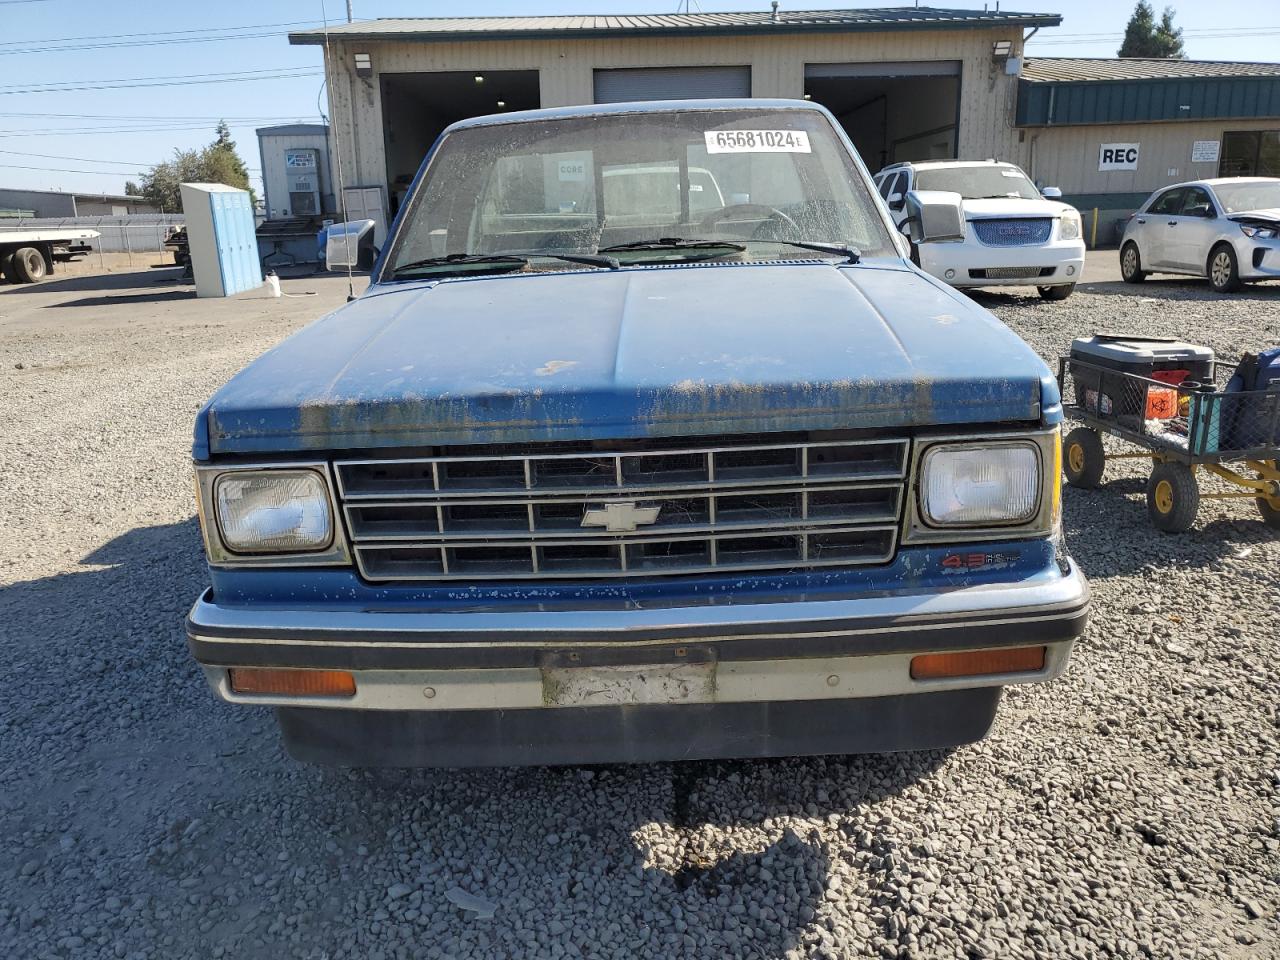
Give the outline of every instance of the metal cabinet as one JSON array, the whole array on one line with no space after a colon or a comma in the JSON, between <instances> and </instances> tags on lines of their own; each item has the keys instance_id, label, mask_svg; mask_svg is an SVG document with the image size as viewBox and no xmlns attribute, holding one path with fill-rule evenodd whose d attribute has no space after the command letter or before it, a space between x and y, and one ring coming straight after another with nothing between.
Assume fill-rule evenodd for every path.
<instances>
[{"instance_id":1,"label":"metal cabinet","mask_svg":"<svg viewBox=\"0 0 1280 960\"><path fill-rule=\"evenodd\" d=\"M225 297L260 286L263 280L258 254L255 218L249 192L222 184L200 183L184 183L180 185L197 297Z\"/></svg>"}]
</instances>

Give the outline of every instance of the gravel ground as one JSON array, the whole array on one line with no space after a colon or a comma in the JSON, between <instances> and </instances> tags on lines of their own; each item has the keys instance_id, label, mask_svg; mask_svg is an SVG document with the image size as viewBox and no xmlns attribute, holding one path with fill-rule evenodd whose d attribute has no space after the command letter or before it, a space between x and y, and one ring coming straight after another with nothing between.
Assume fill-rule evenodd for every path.
<instances>
[{"instance_id":1,"label":"gravel ground","mask_svg":"<svg viewBox=\"0 0 1280 960\"><path fill-rule=\"evenodd\" d=\"M1206 501L1196 531L1171 539L1147 525L1139 463L1121 460L1101 491L1065 493L1070 546L1095 587L1095 616L1064 680L1008 692L993 734L983 743L949 752L762 762L474 771L363 772L297 766L281 753L270 713L216 704L186 651L181 618L205 582L187 462L192 414L222 380L281 337L342 300L346 283L330 278L286 281L286 292L318 291L312 299L195 301L154 272L68 279L0 291L0 576L0 632L6 664L0 712L0 824L9 854L0 859L0 955L7 957L1038 957L1279 957L1280 835L1277 687L1280 542L1246 501ZM1060 305L1013 293L981 298L1048 358L1094 328L1181 335L1230 354L1280 341L1280 286L1220 299L1197 283L1151 282L1139 289L1099 281Z\"/></svg>"}]
</instances>

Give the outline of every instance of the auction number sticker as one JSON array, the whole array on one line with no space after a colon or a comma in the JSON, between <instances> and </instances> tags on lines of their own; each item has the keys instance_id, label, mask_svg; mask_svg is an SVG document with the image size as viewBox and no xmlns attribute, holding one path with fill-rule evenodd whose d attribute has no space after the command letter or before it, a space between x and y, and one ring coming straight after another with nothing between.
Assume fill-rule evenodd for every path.
<instances>
[{"instance_id":1,"label":"auction number sticker","mask_svg":"<svg viewBox=\"0 0 1280 960\"><path fill-rule=\"evenodd\" d=\"M705 132L706 149L709 154L728 153L811 153L811 148L807 132L796 130L724 130Z\"/></svg>"}]
</instances>

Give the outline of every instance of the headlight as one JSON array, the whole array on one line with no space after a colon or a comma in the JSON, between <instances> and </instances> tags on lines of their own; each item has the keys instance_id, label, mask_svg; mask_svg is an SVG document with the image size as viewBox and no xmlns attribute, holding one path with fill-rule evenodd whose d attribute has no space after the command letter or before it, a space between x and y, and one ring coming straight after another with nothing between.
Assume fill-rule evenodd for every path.
<instances>
[{"instance_id":1,"label":"headlight","mask_svg":"<svg viewBox=\"0 0 1280 960\"><path fill-rule=\"evenodd\" d=\"M1261 239L1274 239L1280 232L1275 228L1254 226L1241 224L1240 229L1247 237Z\"/></svg>"},{"instance_id":2,"label":"headlight","mask_svg":"<svg viewBox=\"0 0 1280 960\"><path fill-rule=\"evenodd\" d=\"M1028 442L980 444L942 444L930 447L923 456L920 485L922 516L932 526L981 526L1025 523L1031 520L1038 510L1041 487L1040 460L1037 448Z\"/></svg>"},{"instance_id":3,"label":"headlight","mask_svg":"<svg viewBox=\"0 0 1280 960\"><path fill-rule=\"evenodd\" d=\"M239 553L291 553L321 550L329 546L333 538L333 524L326 484L318 473L308 470L272 470L260 471L228 472L217 477L214 490L214 499L221 538L227 549Z\"/></svg>"},{"instance_id":4,"label":"headlight","mask_svg":"<svg viewBox=\"0 0 1280 960\"><path fill-rule=\"evenodd\" d=\"M1073 210L1063 212L1060 219L1059 240L1071 240L1078 239L1081 235L1082 230L1080 214Z\"/></svg>"}]
</instances>

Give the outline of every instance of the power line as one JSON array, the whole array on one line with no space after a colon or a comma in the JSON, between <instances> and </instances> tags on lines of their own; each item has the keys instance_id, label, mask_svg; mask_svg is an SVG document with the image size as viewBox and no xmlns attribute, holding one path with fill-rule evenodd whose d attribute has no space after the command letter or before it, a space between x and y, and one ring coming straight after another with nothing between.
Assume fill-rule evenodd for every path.
<instances>
[{"instance_id":1,"label":"power line","mask_svg":"<svg viewBox=\"0 0 1280 960\"><path fill-rule=\"evenodd\" d=\"M0 149L0 154L42 158L88 162L103 165L119 165L133 167L148 167L155 164L147 162L119 161L73 156L44 154Z\"/></svg>"},{"instance_id":2,"label":"power line","mask_svg":"<svg viewBox=\"0 0 1280 960\"><path fill-rule=\"evenodd\" d=\"M119 161L63 155L54 155L7 150L0 150L0 154L28 157L44 158L85 162L102 165L118 165L136 168L143 167L151 167L156 165L155 161L146 162L142 161ZM260 172L259 168L244 167L246 170Z\"/></svg>"},{"instance_id":3,"label":"power line","mask_svg":"<svg viewBox=\"0 0 1280 960\"><path fill-rule=\"evenodd\" d=\"M1208 36L1224 32L1238 32L1243 31L1251 33L1258 31L1240 24L1235 26L1224 26L1209 28L1194 28L1182 30L1181 35L1185 37ZM1103 31L1101 32L1066 33L1055 33L1051 35L1054 39L1085 37L1100 37L1123 36L1123 32ZM1261 32L1267 32L1269 28Z\"/></svg>"},{"instance_id":4,"label":"power line","mask_svg":"<svg viewBox=\"0 0 1280 960\"><path fill-rule=\"evenodd\" d=\"M100 165L117 165L135 168L144 167L152 167L156 165L157 161L118 161L62 155L53 155L38 153L29 153L7 150L0 150L0 154L4 154L28 157L46 158L87 162ZM246 167L245 170L252 172L261 172L259 168Z\"/></svg>"},{"instance_id":5,"label":"power line","mask_svg":"<svg viewBox=\"0 0 1280 960\"><path fill-rule=\"evenodd\" d=\"M1028 45L1044 45L1091 44L1115 42L1123 39L1124 33L1083 33L1081 34L1053 34L1042 38L1038 37L1028 41ZM1184 30L1183 39L1190 41L1227 39L1247 37L1280 35L1280 29L1217 28L1194 32Z\"/></svg>"},{"instance_id":6,"label":"power line","mask_svg":"<svg viewBox=\"0 0 1280 960\"><path fill-rule=\"evenodd\" d=\"M140 81L182 80L202 78L216 78L269 73L283 69L290 70L304 69L303 67L285 68L276 67L256 70L221 71L205 73L170 75L158 75L139 77L113 78L102 79L97 82L104 84L121 83ZM44 86L57 86L78 81L66 81L44 84ZM10 88L0 88L2 90Z\"/></svg>"},{"instance_id":7,"label":"power line","mask_svg":"<svg viewBox=\"0 0 1280 960\"><path fill-rule=\"evenodd\" d=\"M7 164L0 164L0 169L12 169L70 173L105 176L112 176L122 178L129 176L123 172L101 171L65 168L51 168L44 166L30 166Z\"/></svg>"},{"instance_id":8,"label":"power line","mask_svg":"<svg viewBox=\"0 0 1280 960\"><path fill-rule=\"evenodd\" d=\"M145 37L211 33L234 30L255 30L293 26L313 25L321 21L307 20L256 24L252 24L164 31L149 31L138 33L128 33L109 35L98 34L56 38L33 38L25 40L0 42L0 46L9 46L34 43L53 43L83 41L95 41L128 39Z\"/></svg>"},{"instance_id":9,"label":"power line","mask_svg":"<svg viewBox=\"0 0 1280 960\"><path fill-rule=\"evenodd\" d=\"M225 120L229 122L236 121L255 122L273 120L289 120L297 118L298 114L284 115L193 115L171 116L131 115L52 113L46 111L32 112L22 112L0 111L0 117L43 118L97 119L110 120L169 121L187 122L204 120L211 121Z\"/></svg>"},{"instance_id":10,"label":"power line","mask_svg":"<svg viewBox=\"0 0 1280 960\"><path fill-rule=\"evenodd\" d=\"M195 131L208 131L213 128L208 123L195 125L157 126L73 128L48 128L25 130L13 132L0 132L0 139L35 136L47 137L60 136L70 136L115 135L139 133L157 133ZM252 125L233 123L228 125L233 129L251 129Z\"/></svg>"},{"instance_id":11,"label":"power line","mask_svg":"<svg viewBox=\"0 0 1280 960\"><path fill-rule=\"evenodd\" d=\"M264 81L268 80L300 78L324 75L322 71L311 68L293 68L286 72L265 73L259 76L224 76L200 80L154 79L141 82L123 82L105 81L94 84L68 85L1 89L0 96L48 93L59 93L96 90L112 90L136 88L181 86Z\"/></svg>"},{"instance_id":12,"label":"power line","mask_svg":"<svg viewBox=\"0 0 1280 960\"><path fill-rule=\"evenodd\" d=\"M285 35L284 31L234 33L207 37L189 37L155 40L139 40L42 46L28 46L18 49L0 49L0 56L81 51L91 50L162 46L180 44L202 43L232 40L249 40L275 38Z\"/></svg>"}]
</instances>

